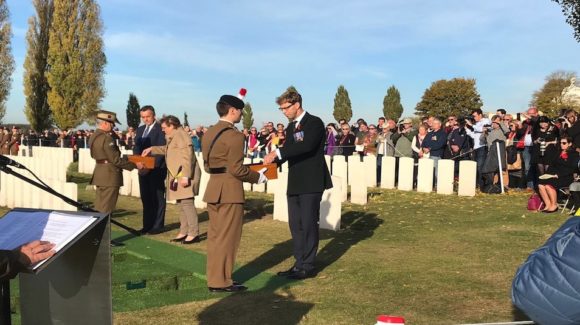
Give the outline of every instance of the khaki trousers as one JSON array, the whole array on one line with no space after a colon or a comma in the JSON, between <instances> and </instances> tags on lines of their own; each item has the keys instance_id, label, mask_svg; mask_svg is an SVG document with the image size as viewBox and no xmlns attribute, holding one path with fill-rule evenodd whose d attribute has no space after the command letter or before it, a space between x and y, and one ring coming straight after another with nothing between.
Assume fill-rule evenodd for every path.
<instances>
[{"instance_id":1,"label":"khaki trousers","mask_svg":"<svg viewBox=\"0 0 580 325\"><path fill-rule=\"evenodd\" d=\"M107 214L112 213L115 209L118 197L119 191L119 186L109 187L101 186L97 186L94 207L94 209L102 213L106 213Z\"/></svg>"},{"instance_id":2,"label":"khaki trousers","mask_svg":"<svg viewBox=\"0 0 580 325\"><path fill-rule=\"evenodd\" d=\"M207 279L208 287L219 288L227 287L233 285L232 276L236 253L240 243L243 221L243 204L219 204L208 204L207 208L209 216L207 251Z\"/></svg>"},{"instance_id":3,"label":"khaki trousers","mask_svg":"<svg viewBox=\"0 0 580 325\"><path fill-rule=\"evenodd\" d=\"M194 198L187 199L177 200L177 205L181 208L180 221L180 234L187 235L194 237L199 235L198 218L197 212L194 205Z\"/></svg>"}]
</instances>

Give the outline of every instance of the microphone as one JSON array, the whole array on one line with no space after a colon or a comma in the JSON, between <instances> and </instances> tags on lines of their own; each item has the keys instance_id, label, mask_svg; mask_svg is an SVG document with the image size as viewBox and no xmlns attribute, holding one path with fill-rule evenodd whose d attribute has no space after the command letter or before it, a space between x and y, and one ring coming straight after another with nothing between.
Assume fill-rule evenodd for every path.
<instances>
[{"instance_id":1,"label":"microphone","mask_svg":"<svg viewBox=\"0 0 580 325\"><path fill-rule=\"evenodd\" d=\"M0 155L0 165L9 166L13 166L17 168L25 169L26 167L23 165L3 155Z\"/></svg>"}]
</instances>

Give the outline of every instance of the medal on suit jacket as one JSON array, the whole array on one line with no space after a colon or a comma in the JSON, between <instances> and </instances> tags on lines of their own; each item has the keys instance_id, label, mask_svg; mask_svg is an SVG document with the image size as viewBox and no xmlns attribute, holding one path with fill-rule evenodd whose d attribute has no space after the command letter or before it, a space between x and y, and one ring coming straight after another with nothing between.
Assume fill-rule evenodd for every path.
<instances>
[{"instance_id":1,"label":"medal on suit jacket","mask_svg":"<svg viewBox=\"0 0 580 325\"><path fill-rule=\"evenodd\" d=\"M293 136L295 142L302 142L304 138L304 133L301 129L301 124L297 123L294 132Z\"/></svg>"}]
</instances>

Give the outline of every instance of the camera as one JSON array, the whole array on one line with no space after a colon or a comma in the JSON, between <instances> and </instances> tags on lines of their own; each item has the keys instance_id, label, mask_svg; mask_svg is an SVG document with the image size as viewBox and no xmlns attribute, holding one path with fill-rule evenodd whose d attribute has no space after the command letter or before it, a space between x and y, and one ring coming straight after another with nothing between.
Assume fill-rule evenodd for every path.
<instances>
[{"instance_id":1,"label":"camera","mask_svg":"<svg viewBox=\"0 0 580 325\"><path fill-rule=\"evenodd\" d=\"M545 153L547 145L545 139L541 138L539 138L538 141L539 142L540 156L542 156L543 157Z\"/></svg>"},{"instance_id":2,"label":"camera","mask_svg":"<svg viewBox=\"0 0 580 325\"><path fill-rule=\"evenodd\" d=\"M403 132L405 129L405 128L404 124L399 124L398 128L399 130L399 132Z\"/></svg>"}]
</instances>

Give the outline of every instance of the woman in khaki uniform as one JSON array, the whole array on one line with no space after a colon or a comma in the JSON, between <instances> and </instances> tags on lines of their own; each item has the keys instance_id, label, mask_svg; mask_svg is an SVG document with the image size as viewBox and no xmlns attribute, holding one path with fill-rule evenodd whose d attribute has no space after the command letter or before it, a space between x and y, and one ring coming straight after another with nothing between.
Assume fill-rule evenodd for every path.
<instances>
[{"instance_id":1,"label":"woman in khaki uniform","mask_svg":"<svg viewBox=\"0 0 580 325\"><path fill-rule=\"evenodd\" d=\"M181 210L180 221L180 230L176 237L170 241L175 242L181 242L185 244L191 244L199 241L199 237L198 216L194 204L194 196L198 194L201 171L193 151L193 144L191 139L182 127L178 118L170 115L161 119L161 126L166 138L166 145L162 146L153 146L142 151L142 156L153 154L165 155L166 164L168 170L166 187L168 200L176 200Z\"/></svg>"}]
</instances>

